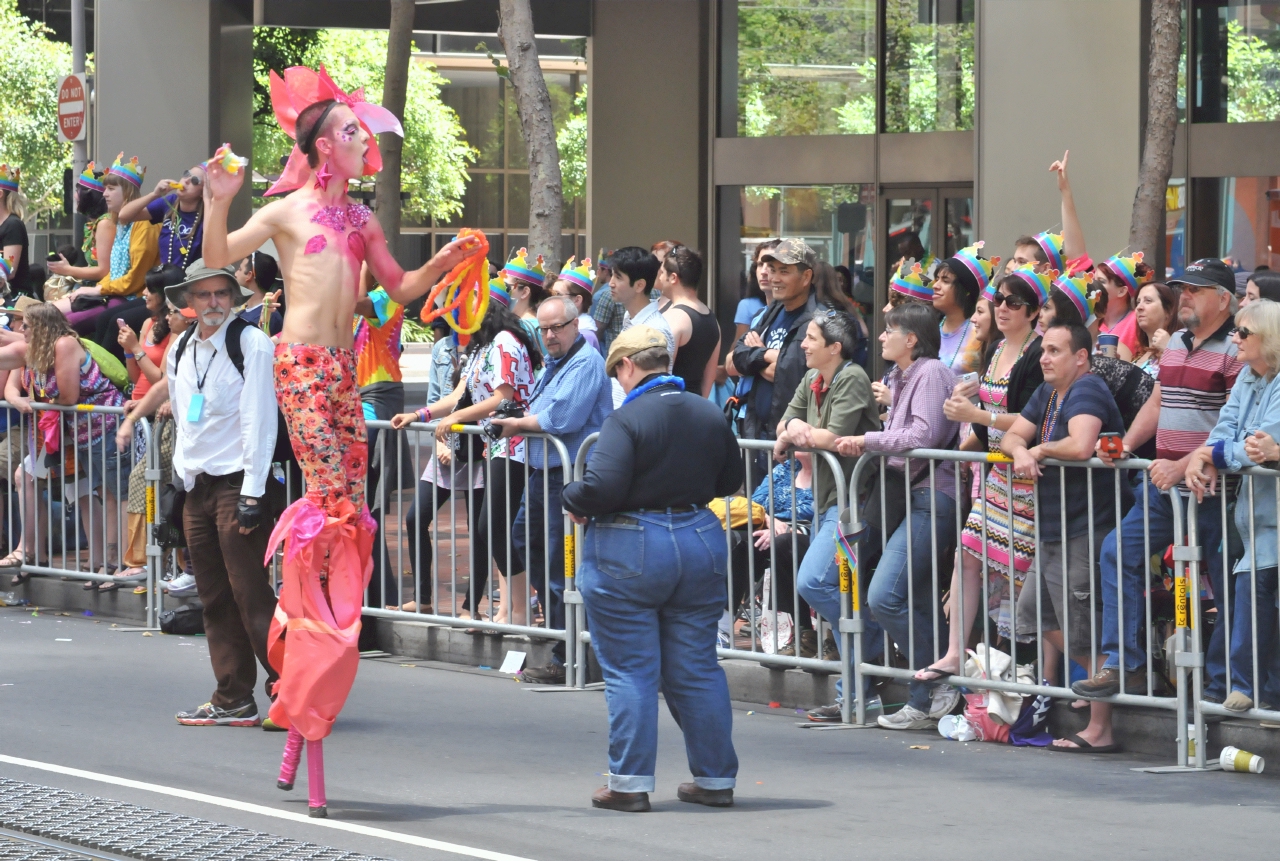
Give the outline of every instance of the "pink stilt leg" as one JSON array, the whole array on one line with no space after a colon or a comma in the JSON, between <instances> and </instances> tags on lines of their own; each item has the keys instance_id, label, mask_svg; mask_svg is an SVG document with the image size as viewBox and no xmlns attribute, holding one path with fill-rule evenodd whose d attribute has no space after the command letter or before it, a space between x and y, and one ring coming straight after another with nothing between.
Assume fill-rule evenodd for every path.
<instances>
[{"instance_id":1,"label":"pink stilt leg","mask_svg":"<svg viewBox=\"0 0 1280 861\"><path fill-rule=\"evenodd\" d=\"M325 788L322 740L307 741L308 784L309 794L309 816L319 818L327 817L327 802Z\"/></svg>"},{"instance_id":2,"label":"pink stilt leg","mask_svg":"<svg viewBox=\"0 0 1280 861\"><path fill-rule=\"evenodd\" d=\"M304 739L301 733L295 728L290 728L285 745L277 787L282 790L289 791L293 789L295 780L301 757Z\"/></svg>"}]
</instances>

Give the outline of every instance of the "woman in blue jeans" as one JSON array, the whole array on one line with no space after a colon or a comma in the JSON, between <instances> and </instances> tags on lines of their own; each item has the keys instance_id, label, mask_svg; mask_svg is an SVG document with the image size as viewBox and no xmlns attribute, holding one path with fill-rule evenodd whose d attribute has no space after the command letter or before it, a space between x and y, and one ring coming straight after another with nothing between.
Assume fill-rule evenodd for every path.
<instances>
[{"instance_id":1,"label":"woman in blue jeans","mask_svg":"<svg viewBox=\"0 0 1280 861\"><path fill-rule=\"evenodd\" d=\"M862 368L852 361L861 333L857 320L841 311L818 311L808 325L801 344L809 370L798 385L778 425L774 455L781 461L792 447L834 451L837 439L878 429L879 422L869 380ZM797 572L797 592L834 628L839 622L841 606L836 559L836 530L840 513L838 483L847 485L857 458L840 457L840 474L834 475L825 456L813 458L813 508L816 516L811 541ZM809 714L813 721L838 722L842 715L837 705L820 707ZM819 638L813 637L815 649Z\"/></svg>"},{"instance_id":2,"label":"woman in blue jeans","mask_svg":"<svg viewBox=\"0 0 1280 861\"><path fill-rule=\"evenodd\" d=\"M939 599L933 587L933 563L940 551L955 545L955 475L953 462L939 462L934 471L934 488L930 487L928 462L910 463L910 488L901 523L885 522L883 528L891 533L867 587L867 605L876 623L866 626L864 660L876 660L883 644L878 625L888 632L913 669L928 666L937 656L938 641L933 637ZM949 367L938 359L940 337L936 314L925 305L909 304L896 307L886 315L886 329L880 336L883 358L892 365L888 378L892 406L884 430L837 441L839 453L856 456L866 451L893 455L916 449L950 448L957 438L959 425L945 417L942 406L954 389L956 379ZM949 686L912 679L907 704L895 714L877 718L880 726L892 729L926 728L954 707L959 693ZM905 492L907 462L904 457L889 457L882 481L886 495ZM938 619L939 637L945 637L946 622ZM806 573L801 567L802 593ZM869 500L878 507L879 497Z\"/></svg>"},{"instance_id":3,"label":"woman in blue jeans","mask_svg":"<svg viewBox=\"0 0 1280 861\"><path fill-rule=\"evenodd\" d=\"M1230 617L1229 637L1230 691L1221 704L1229 711L1242 712L1254 707L1273 709L1280 705L1280 651L1277 647L1277 514L1276 479L1260 476L1242 483L1235 502L1235 524L1244 543L1244 554L1234 567L1235 586ZM1238 358L1248 366L1239 376L1206 444L1194 453L1187 469L1187 482L1201 502L1214 485L1218 470L1238 470L1256 465L1274 466L1280 458L1280 381L1280 303L1259 299L1239 311L1233 336L1238 347ZM1257 669L1254 665L1253 628L1257 628Z\"/></svg>"}]
</instances>

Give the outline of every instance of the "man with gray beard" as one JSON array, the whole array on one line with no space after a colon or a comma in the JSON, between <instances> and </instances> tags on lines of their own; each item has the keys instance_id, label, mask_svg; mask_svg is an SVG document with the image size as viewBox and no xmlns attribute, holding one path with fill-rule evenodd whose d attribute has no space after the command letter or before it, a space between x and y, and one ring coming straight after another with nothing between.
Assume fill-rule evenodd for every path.
<instances>
[{"instance_id":1,"label":"man with gray beard","mask_svg":"<svg viewBox=\"0 0 1280 861\"><path fill-rule=\"evenodd\" d=\"M269 697L278 677L268 664L267 633L277 604L264 564L271 523L265 502L277 429L277 409L273 379L274 346L264 332L232 315L232 309L248 299L230 267L207 268L202 259L189 266L185 282L166 288L166 299L179 309L194 309L198 321L168 353L166 373L177 432L173 460L175 482L186 494L182 522L203 612L205 632L217 686L209 702L176 716L180 724L192 726L257 726L262 723L253 694L258 660L267 672L266 691Z\"/></svg>"}]
</instances>

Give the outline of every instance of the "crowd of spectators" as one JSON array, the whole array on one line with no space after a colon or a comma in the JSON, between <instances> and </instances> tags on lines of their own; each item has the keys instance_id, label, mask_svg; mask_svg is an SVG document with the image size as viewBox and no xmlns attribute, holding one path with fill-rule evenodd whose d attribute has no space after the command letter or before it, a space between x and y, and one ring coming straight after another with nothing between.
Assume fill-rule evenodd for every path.
<instances>
[{"instance_id":1,"label":"crowd of spectators","mask_svg":"<svg viewBox=\"0 0 1280 861\"><path fill-rule=\"evenodd\" d=\"M894 650L912 671L906 705L878 719L886 729L925 728L956 708L967 649L980 639L1041 660L1036 672L1050 685L1068 684L1072 661L1085 674L1069 686L1091 705L1089 726L1055 745L1065 750L1113 751L1110 696L1154 691L1144 597L1152 587L1149 561L1175 538L1171 492L1197 497L1211 607L1234 620L1206 631L1205 700L1235 711L1280 704L1280 651L1272 606L1277 592L1274 487L1258 482L1251 507L1221 508L1238 488L1218 473L1280 460L1280 274L1252 272L1239 297L1230 264L1206 258L1161 284L1138 252L1091 260L1076 212L1064 159L1052 165L1062 196L1062 232L1020 236L1004 266L979 242L932 259L918 241L893 267L882 331L872 333L847 270L830 265L800 238L774 238L756 246L731 335L704 301L704 264L698 252L676 241L624 247L550 271L524 248L491 277L487 315L464 343L436 320L425 406L406 404L399 368L400 328L407 313L367 276L354 325L366 419L390 420L392 430L434 422L412 502L396 531L408 544L408 572L391 570L381 531L370 604L518 626L565 627L563 489L566 467L624 396L604 372L605 356L622 330L646 324L665 342L669 376L687 391L712 399L727 378L725 415L748 461L738 507L721 507L730 560L719 642L832 661L842 648L839 549L852 543L859 569L863 661L895 663ZM109 523L127 493L125 547L91 541L89 565L97 572L135 577L145 566L141 472L87 452L107 434L128 443L136 418L159 408L170 348L192 319L164 296L200 258L203 166L141 195L143 169L121 158L103 174L88 170L78 184L77 205L89 218L82 249L68 248L48 265L52 295L9 309L11 328L0 336L0 366L9 402L25 413L30 402L124 406L129 415L62 423L85 453L81 505L100 504ZM235 267L239 319L274 336L282 323L277 261L259 250ZM35 457L15 473L24 532L0 568L34 562L38 483L50 465ZM407 461L370 433L370 497L380 529L388 509L376 500L401 487ZM447 502L454 536L466 535L467 582L459 597L442 595L450 542L433 522ZM844 534L839 501L860 457L884 455L856 490L861 535ZM1115 481L1042 462L1084 460L1150 459L1150 468L1120 470ZM996 465L908 457L921 448L985 453ZM546 665L525 670L528 681L564 682L563 642ZM808 713L813 721L838 721L845 692ZM884 711L870 675L853 697ZM874 343L887 372L875 381L867 374ZM794 630L779 638L778 613L790 618ZM168 585L182 595L189 572ZM412 573L416 595L399 580Z\"/></svg>"}]
</instances>

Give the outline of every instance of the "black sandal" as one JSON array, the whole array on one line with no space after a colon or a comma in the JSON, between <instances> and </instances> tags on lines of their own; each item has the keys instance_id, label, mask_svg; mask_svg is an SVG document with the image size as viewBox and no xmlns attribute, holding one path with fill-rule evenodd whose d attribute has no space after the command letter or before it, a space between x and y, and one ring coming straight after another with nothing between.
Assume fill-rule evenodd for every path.
<instances>
[{"instance_id":1,"label":"black sandal","mask_svg":"<svg viewBox=\"0 0 1280 861\"><path fill-rule=\"evenodd\" d=\"M11 578L11 586L17 586L22 585L29 581L32 572L26 572L20 571Z\"/></svg>"}]
</instances>

